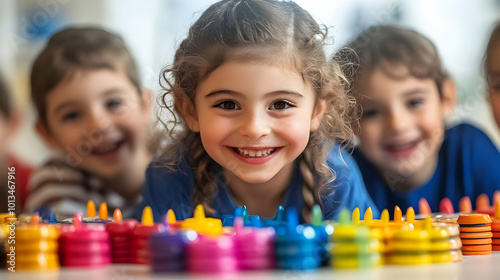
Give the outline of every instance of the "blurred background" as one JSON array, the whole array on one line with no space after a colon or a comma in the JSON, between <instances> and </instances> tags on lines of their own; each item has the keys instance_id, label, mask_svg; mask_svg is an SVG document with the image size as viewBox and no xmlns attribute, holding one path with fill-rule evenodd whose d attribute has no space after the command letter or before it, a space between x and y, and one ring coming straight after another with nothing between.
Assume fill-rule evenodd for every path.
<instances>
[{"instance_id":1,"label":"blurred background","mask_svg":"<svg viewBox=\"0 0 500 280\"><path fill-rule=\"evenodd\" d=\"M34 58L43 47L51 34L70 25L86 25L99 26L121 35L129 46L139 65L144 86L159 94L158 76L162 68L172 60L174 51L187 32L189 27L206 7L216 1L210 0L1 0L0 6L0 70L7 81L14 96L16 104L25 114L23 125L16 139L13 153L32 164L40 164L49 154L49 150L38 138L33 129L35 116L29 101L29 74ZM500 0L391 1L387 0L295 0L321 23L329 27L333 41L328 50L329 55L366 27L377 24L398 24L415 29L431 39L436 45L445 65L457 83L459 103L451 122L467 121L471 122L483 129L500 147L500 133L493 120L486 98L486 87L481 64L486 43L494 22L500 20Z\"/></svg>"}]
</instances>

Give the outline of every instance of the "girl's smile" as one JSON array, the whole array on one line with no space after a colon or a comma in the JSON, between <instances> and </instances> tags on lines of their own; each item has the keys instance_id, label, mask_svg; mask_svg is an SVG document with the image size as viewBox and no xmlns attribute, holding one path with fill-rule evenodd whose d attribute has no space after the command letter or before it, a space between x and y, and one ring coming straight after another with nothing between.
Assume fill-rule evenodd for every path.
<instances>
[{"instance_id":1,"label":"girl's smile","mask_svg":"<svg viewBox=\"0 0 500 280\"><path fill-rule=\"evenodd\" d=\"M239 158L242 162L249 164L263 164L271 160L281 148L229 148L232 149L238 159Z\"/></svg>"}]
</instances>

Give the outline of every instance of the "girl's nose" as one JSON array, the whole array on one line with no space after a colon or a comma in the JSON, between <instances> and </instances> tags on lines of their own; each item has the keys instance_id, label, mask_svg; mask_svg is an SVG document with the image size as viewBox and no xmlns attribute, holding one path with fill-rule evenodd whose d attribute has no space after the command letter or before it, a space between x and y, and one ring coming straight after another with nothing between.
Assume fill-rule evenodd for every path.
<instances>
[{"instance_id":1,"label":"girl's nose","mask_svg":"<svg viewBox=\"0 0 500 280\"><path fill-rule=\"evenodd\" d=\"M252 140L257 140L262 137L270 134L271 130L270 124L268 119L266 113L254 112L247 112L244 116L241 121L240 129L239 130L240 134L249 138Z\"/></svg>"}]
</instances>

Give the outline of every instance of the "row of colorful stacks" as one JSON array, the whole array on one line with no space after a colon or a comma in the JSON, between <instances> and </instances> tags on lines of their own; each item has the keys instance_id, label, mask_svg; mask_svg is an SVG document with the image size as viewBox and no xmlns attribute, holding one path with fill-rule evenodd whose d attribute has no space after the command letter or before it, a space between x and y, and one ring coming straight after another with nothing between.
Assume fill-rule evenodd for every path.
<instances>
[{"instance_id":1,"label":"row of colorful stacks","mask_svg":"<svg viewBox=\"0 0 500 280\"><path fill-rule=\"evenodd\" d=\"M357 208L351 214L346 210L342 211L337 222L322 220L320 206L313 207L311 224L299 224L296 210L280 208L274 219L261 219L255 216L250 216L244 207L237 207L234 216L225 216L222 220L205 217L204 210L201 206L196 207L193 218L176 222L174 213L170 211L162 223L153 223L151 208L145 207L141 223L134 220L122 220L120 211L115 211L113 219L108 219L106 204L100 204L99 217L95 217L95 206L89 202L88 217L84 218L78 213L70 220L57 222L53 216L47 221L41 221L36 213L29 221L18 221L16 225L15 270L53 270L60 266L73 267L98 267L118 263L144 264L150 265L152 272L188 271L196 273L232 273L240 270L273 269L313 270L325 264L337 268L366 268L385 264L394 265L418 265L434 263L458 262L462 260L462 254L487 254L499 249L496 244L500 237L500 202L496 201L493 223L488 214L427 215L424 219L416 220L413 208L409 207L404 220L399 206L394 209L394 219L390 222L388 210L383 211L380 220L373 219L371 209L366 210L363 221ZM4 234L8 231L3 224ZM5 260L9 267L9 258Z\"/></svg>"}]
</instances>

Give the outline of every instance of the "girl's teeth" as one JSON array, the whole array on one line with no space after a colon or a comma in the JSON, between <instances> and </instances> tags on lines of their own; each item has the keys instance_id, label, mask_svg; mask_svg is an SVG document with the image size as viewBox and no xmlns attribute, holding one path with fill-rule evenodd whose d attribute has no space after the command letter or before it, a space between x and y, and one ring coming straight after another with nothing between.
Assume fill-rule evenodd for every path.
<instances>
[{"instance_id":1,"label":"girl's teeth","mask_svg":"<svg viewBox=\"0 0 500 280\"><path fill-rule=\"evenodd\" d=\"M262 150L256 151L241 149L238 148L237 150L239 154L248 157L261 157L266 156L272 153L274 150L273 148L269 149Z\"/></svg>"}]
</instances>

